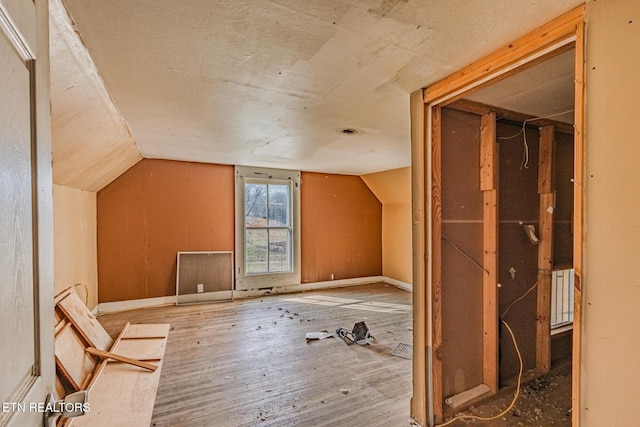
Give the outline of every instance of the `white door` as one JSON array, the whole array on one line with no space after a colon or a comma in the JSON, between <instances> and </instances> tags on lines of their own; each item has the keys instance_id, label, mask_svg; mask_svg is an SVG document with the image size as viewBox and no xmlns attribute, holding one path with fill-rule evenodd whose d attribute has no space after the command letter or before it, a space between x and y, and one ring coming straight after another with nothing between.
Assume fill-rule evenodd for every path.
<instances>
[{"instance_id":1,"label":"white door","mask_svg":"<svg viewBox=\"0 0 640 427\"><path fill-rule=\"evenodd\" d=\"M55 369L53 353L53 322L51 165L48 84L47 13L46 0L0 0L0 400L2 404L0 415L0 426L29 426L44 425L43 406L47 393L52 392Z\"/></svg>"}]
</instances>

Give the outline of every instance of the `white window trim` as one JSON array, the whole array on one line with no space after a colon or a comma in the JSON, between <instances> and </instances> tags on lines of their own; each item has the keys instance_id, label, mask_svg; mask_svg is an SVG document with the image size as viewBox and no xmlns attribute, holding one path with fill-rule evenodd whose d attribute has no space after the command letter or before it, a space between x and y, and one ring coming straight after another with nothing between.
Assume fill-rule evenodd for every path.
<instances>
[{"instance_id":1,"label":"white window trim","mask_svg":"<svg viewBox=\"0 0 640 427\"><path fill-rule=\"evenodd\" d=\"M235 166L236 223L235 228L236 252L236 271L235 290L263 289L282 286L299 285L301 280L300 265L300 172L297 171L239 166ZM245 247L245 181L257 180L271 180L275 182L291 182L292 213L292 272L256 274L246 274L244 265Z\"/></svg>"}]
</instances>

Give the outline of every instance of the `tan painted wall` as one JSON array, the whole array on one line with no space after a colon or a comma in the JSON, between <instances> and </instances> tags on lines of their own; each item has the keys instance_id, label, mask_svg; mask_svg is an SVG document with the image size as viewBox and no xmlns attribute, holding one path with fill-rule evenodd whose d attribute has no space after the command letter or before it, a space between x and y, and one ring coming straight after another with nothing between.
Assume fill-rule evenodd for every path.
<instances>
[{"instance_id":1,"label":"tan painted wall","mask_svg":"<svg viewBox=\"0 0 640 427\"><path fill-rule=\"evenodd\" d=\"M382 241L381 237L382 205L359 176L303 172L300 198L301 234L301 282L305 283L331 280L332 272L335 280L382 275Z\"/></svg>"},{"instance_id":2,"label":"tan painted wall","mask_svg":"<svg viewBox=\"0 0 640 427\"><path fill-rule=\"evenodd\" d=\"M144 159L100 191L97 196L99 289L99 303L175 295L176 255L178 251L225 251L234 249L234 166L160 160Z\"/></svg>"},{"instance_id":3,"label":"tan painted wall","mask_svg":"<svg viewBox=\"0 0 640 427\"><path fill-rule=\"evenodd\" d=\"M363 180L382 203L382 265L383 275L387 277L411 284L412 280L412 235L411 212L411 167L405 167L362 176Z\"/></svg>"},{"instance_id":4,"label":"tan painted wall","mask_svg":"<svg viewBox=\"0 0 640 427\"><path fill-rule=\"evenodd\" d=\"M583 427L631 425L637 423L634 411L640 388L640 280L637 274L640 252L640 194L637 187L640 182L640 121L637 116L640 96L640 56L636 54L640 49L640 2L633 0L608 0L587 2L586 102L585 245L584 270L582 396L581 415Z\"/></svg>"},{"instance_id":5,"label":"tan painted wall","mask_svg":"<svg viewBox=\"0 0 640 427\"><path fill-rule=\"evenodd\" d=\"M54 220L54 285L56 294L65 289L76 284L85 285L75 287L77 293L86 303L91 310L97 305L97 253L96 230L96 193L57 185L53 185Z\"/></svg>"}]
</instances>

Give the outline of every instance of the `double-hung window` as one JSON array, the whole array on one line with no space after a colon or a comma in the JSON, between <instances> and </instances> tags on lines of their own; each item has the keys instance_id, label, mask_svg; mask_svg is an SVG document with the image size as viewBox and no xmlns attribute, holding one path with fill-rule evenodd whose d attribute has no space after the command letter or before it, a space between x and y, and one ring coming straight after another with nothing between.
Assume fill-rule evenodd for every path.
<instances>
[{"instance_id":1,"label":"double-hung window","mask_svg":"<svg viewBox=\"0 0 640 427\"><path fill-rule=\"evenodd\" d=\"M296 284L300 283L299 264L299 172L258 168L236 167L236 261L237 269L236 289L254 289Z\"/></svg>"}]
</instances>

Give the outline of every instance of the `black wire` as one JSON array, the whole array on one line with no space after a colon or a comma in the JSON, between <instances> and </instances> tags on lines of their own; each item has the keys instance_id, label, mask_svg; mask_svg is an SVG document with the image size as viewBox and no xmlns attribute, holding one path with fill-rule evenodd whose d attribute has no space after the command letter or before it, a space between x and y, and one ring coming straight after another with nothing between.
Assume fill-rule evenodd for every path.
<instances>
[{"instance_id":1,"label":"black wire","mask_svg":"<svg viewBox=\"0 0 640 427\"><path fill-rule=\"evenodd\" d=\"M445 236L441 235L442 240L443 240L450 244L455 248L463 255L470 260L479 268L488 274L489 274L489 271L483 267L484 266L480 263L469 254L465 251L459 246L451 240Z\"/></svg>"}]
</instances>

